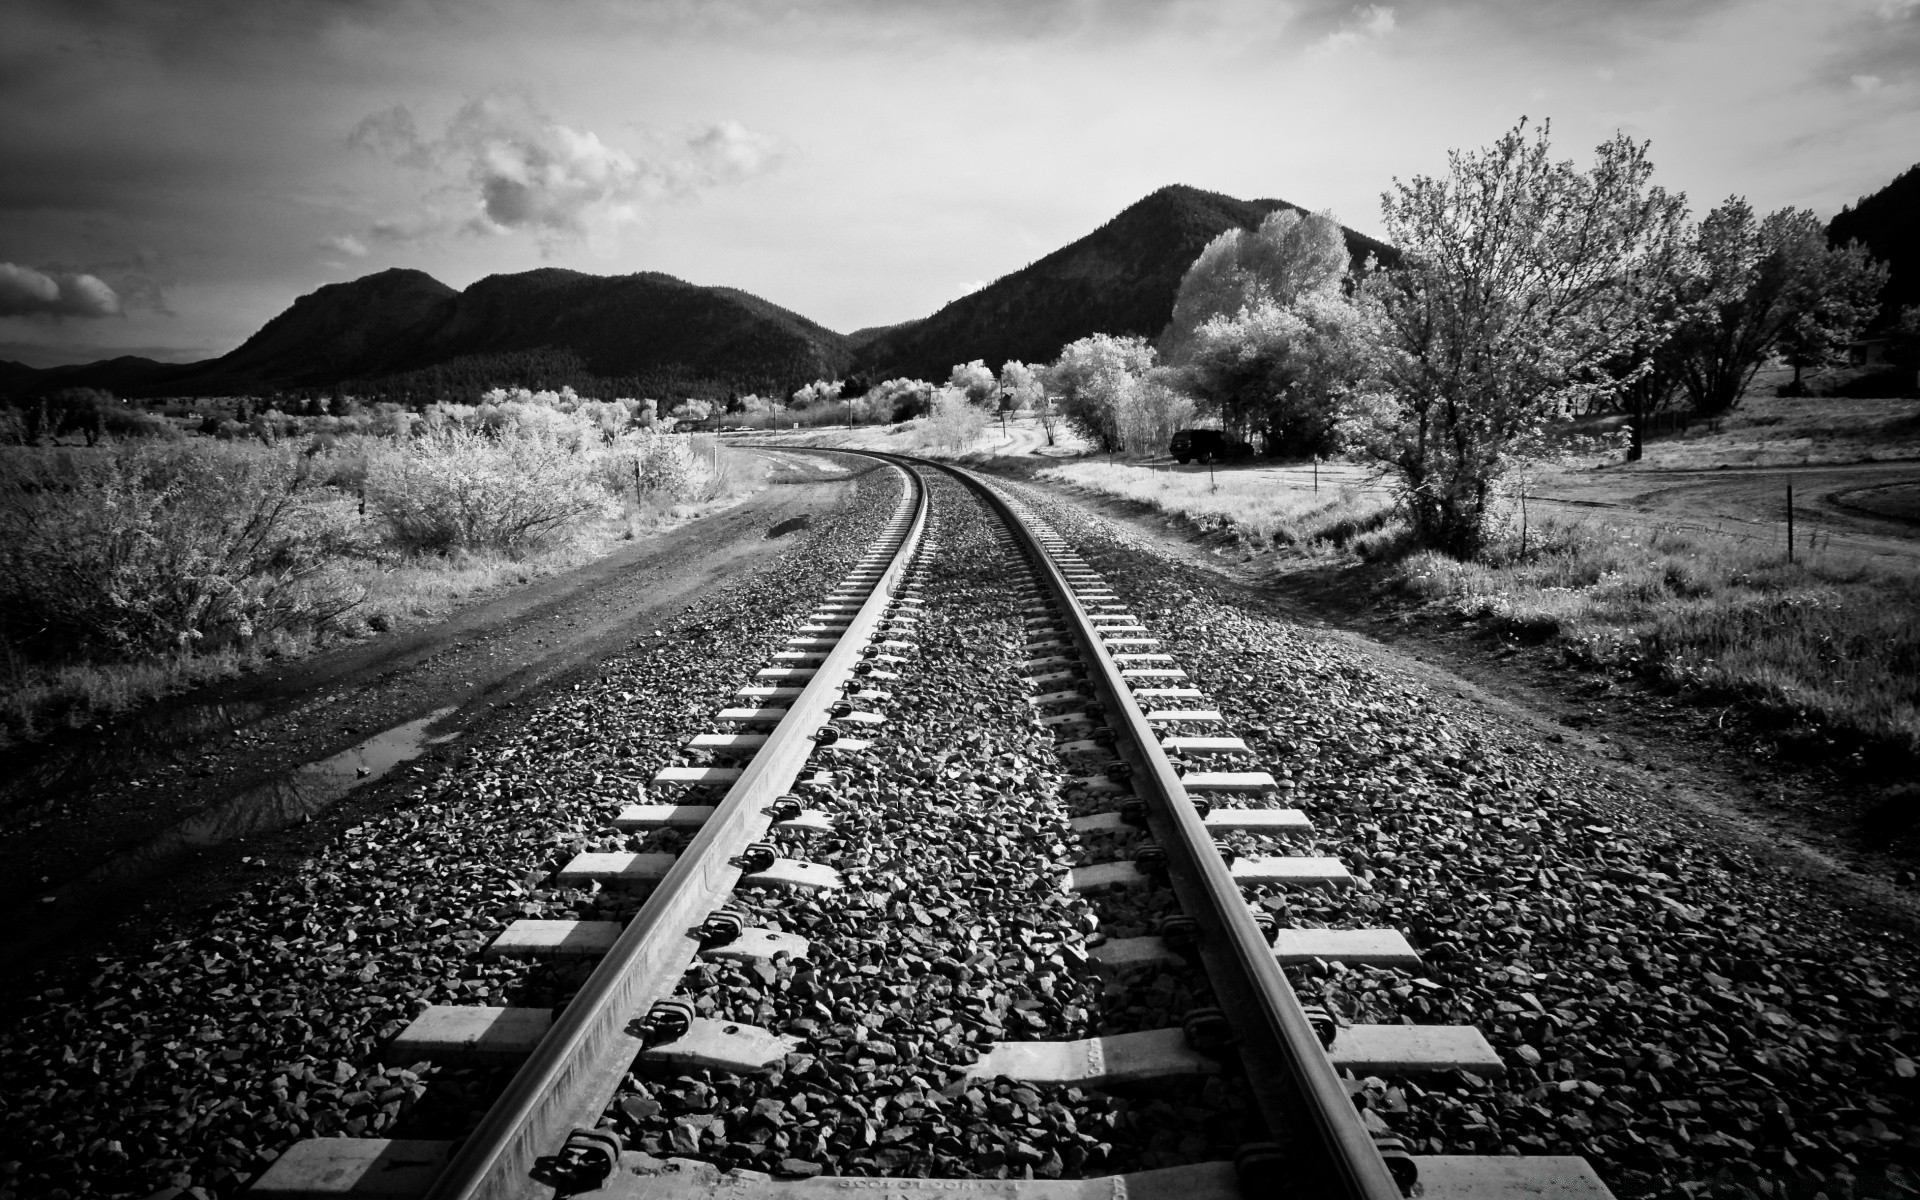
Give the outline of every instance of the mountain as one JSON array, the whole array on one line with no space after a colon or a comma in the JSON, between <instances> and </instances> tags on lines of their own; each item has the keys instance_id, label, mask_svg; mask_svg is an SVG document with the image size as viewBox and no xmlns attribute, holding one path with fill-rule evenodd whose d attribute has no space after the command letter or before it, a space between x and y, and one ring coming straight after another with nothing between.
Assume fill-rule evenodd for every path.
<instances>
[{"instance_id":1,"label":"mountain","mask_svg":"<svg viewBox=\"0 0 1920 1200\"><path fill-rule=\"evenodd\" d=\"M1920 165L1915 165L1876 192L1841 210L1831 221L1828 228L1829 241L1836 246L1856 240L1866 245L1874 257L1889 263L1890 277L1882 297L1884 318L1890 318L1905 306L1920 304Z\"/></svg>"},{"instance_id":2,"label":"mountain","mask_svg":"<svg viewBox=\"0 0 1920 1200\"><path fill-rule=\"evenodd\" d=\"M1269 199L1248 201L1173 185L1141 199L1087 236L921 319L842 335L738 288L700 286L653 271L607 278L554 267L486 277L459 292L421 271L395 268L321 288L301 297L228 355L198 363L168 364L134 357L41 370L0 362L0 394L27 396L64 386L101 386L123 396L254 394L344 387L355 394L396 399L471 398L495 386L572 387L588 395L721 396L731 392L785 393L813 379L907 374L943 380L953 364L971 360L1049 362L1067 342L1094 332L1155 336L1167 325L1180 278L1206 243L1229 228L1250 228L1287 203ZM1348 229L1346 242L1357 260L1371 254L1393 262L1393 248Z\"/></svg>"},{"instance_id":3,"label":"mountain","mask_svg":"<svg viewBox=\"0 0 1920 1200\"><path fill-rule=\"evenodd\" d=\"M392 268L344 283L326 285L298 299L231 353L198 367L184 382L212 390L238 391L261 387L322 387L342 379L371 378L388 371L425 337L446 324L462 294L420 270Z\"/></svg>"},{"instance_id":4,"label":"mountain","mask_svg":"<svg viewBox=\"0 0 1920 1200\"><path fill-rule=\"evenodd\" d=\"M87 363L36 369L13 361L0 362L0 395L31 395L68 387L88 387L108 390L120 395L138 394L158 383L177 378L194 369L198 364L167 363L143 357L130 355Z\"/></svg>"},{"instance_id":5,"label":"mountain","mask_svg":"<svg viewBox=\"0 0 1920 1200\"><path fill-rule=\"evenodd\" d=\"M1051 361L1066 343L1097 332L1155 337L1168 325L1180 280L1207 243L1230 228L1254 229L1268 214L1284 207L1305 213L1299 206L1272 199L1242 200L1181 185L1164 187L1122 211L1098 230L920 320L864 334L855 346L856 366L871 378L901 375L943 380L954 364L982 358L992 368L1010 358L1031 362ZM1391 246L1347 229L1348 247L1358 262L1371 253L1390 263L1398 257Z\"/></svg>"},{"instance_id":6,"label":"mountain","mask_svg":"<svg viewBox=\"0 0 1920 1200\"><path fill-rule=\"evenodd\" d=\"M750 391L789 387L843 372L851 360L843 336L749 293L730 288L697 286L658 272L605 278L568 270L549 268L482 279L460 294L448 320L418 344L406 364L415 368L496 355L543 351L571 352L589 373L605 378L681 377Z\"/></svg>"},{"instance_id":7,"label":"mountain","mask_svg":"<svg viewBox=\"0 0 1920 1200\"><path fill-rule=\"evenodd\" d=\"M605 278L557 268L490 276L459 292L418 270L390 269L303 295L235 350L219 358L189 365L130 358L41 370L0 363L0 391L26 395L64 386L104 387L123 396L239 394L346 386L356 393L375 396L474 395L493 386L574 387L582 392L636 395L724 395L728 390L786 391L817 378L841 376L852 363L845 337L737 288L697 286L657 272Z\"/></svg>"}]
</instances>

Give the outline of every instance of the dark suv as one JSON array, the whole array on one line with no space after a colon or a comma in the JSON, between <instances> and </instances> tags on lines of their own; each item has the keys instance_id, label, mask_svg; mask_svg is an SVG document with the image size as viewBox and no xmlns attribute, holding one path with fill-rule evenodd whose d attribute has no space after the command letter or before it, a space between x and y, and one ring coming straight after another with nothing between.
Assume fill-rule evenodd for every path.
<instances>
[{"instance_id":1,"label":"dark suv","mask_svg":"<svg viewBox=\"0 0 1920 1200\"><path fill-rule=\"evenodd\" d=\"M1231 437L1218 429L1186 429L1174 433L1168 450L1178 463L1184 464L1193 460L1204 462L1222 461L1251 457L1255 453L1249 444Z\"/></svg>"}]
</instances>

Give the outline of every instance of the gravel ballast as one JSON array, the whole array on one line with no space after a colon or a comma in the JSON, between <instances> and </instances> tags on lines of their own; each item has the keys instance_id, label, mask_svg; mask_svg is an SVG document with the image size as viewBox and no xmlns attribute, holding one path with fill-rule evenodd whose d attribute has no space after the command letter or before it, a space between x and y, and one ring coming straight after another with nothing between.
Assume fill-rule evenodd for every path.
<instances>
[{"instance_id":1,"label":"gravel ballast","mask_svg":"<svg viewBox=\"0 0 1920 1200\"><path fill-rule=\"evenodd\" d=\"M1317 826L1313 840L1223 837L1240 852L1338 854L1361 882L1346 893L1274 887L1252 893L1282 924L1399 927L1424 951L1421 971L1289 967L1296 989L1350 1021L1477 1025L1507 1060L1507 1073L1355 1080L1367 1122L1400 1135L1415 1153L1582 1153L1621 1196L1895 1196L1916 1194L1915 950L1740 850L1712 844L1695 825L1586 759L1446 690L1401 679L1331 637L1234 606L1232 588L1035 489L1007 488L1074 543L1227 718L1186 732L1240 735ZM621 833L609 823L623 803L680 799L644 784L660 766L710 761L685 750L858 555L892 512L899 490L885 471L867 475L854 502L804 535L776 574L712 595L660 640L471 740L447 763L373 788L335 839L304 856L263 855L259 881L218 912L175 922L156 946L110 952L21 988L0 1039L0 1198L237 1194L292 1141L309 1136L458 1137L471 1128L507 1072L379 1065L381 1045L427 1004L559 1005L586 975L583 966L482 961L480 947L515 918L628 917L645 893L551 886L551 872L580 851L671 847L685 835ZM783 852L841 870L847 887L817 894L742 888L736 900L757 922L808 936L809 956L748 965L696 962L679 989L704 1014L769 1027L801 1041L778 1072L756 1077L637 1068L604 1117L635 1149L800 1177L819 1174L1072 1178L1223 1158L1265 1132L1235 1073L1103 1091L967 1078L966 1067L994 1041L1085 1037L1175 1026L1211 994L1198 969L1173 965L1102 980L1084 961L1102 937L1146 934L1174 905L1165 887L1075 896L1057 882L1069 867L1130 855L1136 835L1071 833L1068 818L1116 804L1065 789L1090 763L1060 758L1025 698L1021 566L993 520L958 484L927 471L935 506L910 659L889 684L872 751L815 755L834 777L796 789L836 822L830 835L777 834Z\"/></svg>"},{"instance_id":2,"label":"gravel ballast","mask_svg":"<svg viewBox=\"0 0 1920 1200\"><path fill-rule=\"evenodd\" d=\"M1505 1076L1365 1080L1368 1112L1422 1153L1584 1154L1619 1196L1893 1197L1920 1194L1917 948L1899 932L1833 903L1814 885L1737 847L1717 843L1698 821L1635 789L1589 758L1448 690L1398 677L1332 636L1236 606L1237 587L1165 556L1114 524L1029 486L1001 485L1064 533L1148 625L1313 819L1321 837L1365 883L1357 896L1333 897L1305 890L1265 897L1283 923L1399 927L1424 951L1424 970L1288 969L1304 1000L1321 999L1345 1021L1477 1024L1509 1065Z\"/></svg>"},{"instance_id":3,"label":"gravel ballast","mask_svg":"<svg viewBox=\"0 0 1920 1200\"><path fill-rule=\"evenodd\" d=\"M834 817L835 833L791 842L791 850L843 871L847 888L803 897L747 890L739 894L758 922L801 934L812 944L806 963L744 968L698 965L680 990L702 1013L762 1025L803 1039L782 1070L762 1077L636 1072L607 1115L632 1147L656 1156L686 1155L785 1176L826 1174L1052 1178L1113 1173L1227 1158L1260 1128L1239 1078L1226 1076L1099 1090L969 1078L965 1068L996 1041L1078 1038L1132 1028L1108 1014L1157 1013L1143 1028L1180 1024L1155 980L1116 990L1085 967L1085 947L1099 927L1096 901L1061 891L1059 880L1079 856L1061 792L1067 770L1036 723L1017 669L1027 635L1012 584L1026 573L985 510L957 482L928 471L937 521L913 640L919 647L893 683L875 750L845 764L830 787L801 786L801 797Z\"/></svg>"},{"instance_id":4,"label":"gravel ballast","mask_svg":"<svg viewBox=\"0 0 1920 1200\"><path fill-rule=\"evenodd\" d=\"M380 1046L429 1003L554 1004L577 986L579 970L479 959L479 947L514 919L617 916L633 904L627 896L542 886L552 870L592 844L604 821L662 766L686 760L681 750L856 559L892 513L901 491L895 474L881 469L865 476L854 499L794 543L778 569L700 601L648 649L608 661L598 675L524 706L413 775L403 771L340 806L356 820L321 847L288 855L283 837L248 864L260 878L215 912L172 920L152 945L114 949L40 974L15 986L0 1033L0 1200L53 1200L83 1196L236 1196L288 1144L307 1136L457 1137L473 1124L499 1084L501 1072L380 1066Z\"/></svg>"}]
</instances>

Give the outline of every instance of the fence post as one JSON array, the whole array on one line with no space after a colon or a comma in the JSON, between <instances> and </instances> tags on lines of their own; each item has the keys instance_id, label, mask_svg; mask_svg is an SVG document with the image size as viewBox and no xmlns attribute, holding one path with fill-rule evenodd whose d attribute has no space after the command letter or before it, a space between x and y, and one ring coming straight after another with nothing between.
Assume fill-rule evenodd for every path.
<instances>
[{"instance_id":1,"label":"fence post","mask_svg":"<svg viewBox=\"0 0 1920 1200\"><path fill-rule=\"evenodd\" d=\"M1527 559L1529 527L1525 476L1522 472L1520 479L1519 498L1522 516L1522 534L1520 554L1522 560Z\"/></svg>"},{"instance_id":2,"label":"fence post","mask_svg":"<svg viewBox=\"0 0 1920 1200\"><path fill-rule=\"evenodd\" d=\"M1787 559L1790 565L1795 561L1794 536L1795 532L1794 525L1793 485L1789 481L1786 486L1787 548Z\"/></svg>"}]
</instances>

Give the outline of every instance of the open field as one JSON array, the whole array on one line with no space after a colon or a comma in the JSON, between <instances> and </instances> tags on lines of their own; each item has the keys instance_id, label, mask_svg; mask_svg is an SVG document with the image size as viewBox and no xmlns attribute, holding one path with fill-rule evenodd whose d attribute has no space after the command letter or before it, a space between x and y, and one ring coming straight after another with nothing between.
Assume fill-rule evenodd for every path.
<instances>
[{"instance_id":1,"label":"open field","mask_svg":"<svg viewBox=\"0 0 1920 1200\"><path fill-rule=\"evenodd\" d=\"M1739 702L1843 753L1889 756L1883 767L1920 760L1920 528L1905 515L1920 487L1920 463L1886 462L1885 448L1857 436L1827 438L1829 458L1853 465L1698 469L1740 455L1762 463L1784 460L1814 437L1815 420L1769 422L1771 406L1843 405L1849 411L1819 419L1856 420L1865 408L1876 413L1868 431L1913 424L1920 402L1819 400L1756 402L1757 422L1653 443L1646 461L1632 466L1592 463L1544 471L1528 479L1524 527L1517 495L1509 496L1506 537L1478 563L1404 551L1389 479L1350 463L1313 466L1233 463L1215 471L1163 461L1110 463L1086 458L1024 471L1037 481L1125 500L1178 516L1199 531L1271 557L1270 569L1371 560L1375 601L1407 613L1460 617L1507 635L1556 644L1581 661ZM1786 487L1795 486L1795 561L1787 562Z\"/></svg>"},{"instance_id":2,"label":"open field","mask_svg":"<svg viewBox=\"0 0 1920 1200\"><path fill-rule=\"evenodd\" d=\"M1062 421L1056 423L1051 445L1041 423L1029 414L1009 416L1004 428L998 418L987 423L974 438L956 447L943 441L930 426L929 418L917 418L891 425L821 426L806 428L746 431L724 435L728 445L754 445L767 442L798 446L838 447L914 455L932 458L977 460L1005 457L1070 458L1090 454L1091 446Z\"/></svg>"},{"instance_id":3,"label":"open field","mask_svg":"<svg viewBox=\"0 0 1920 1200\"><path fill-rule=\"evenodd\" d=\"M486 448L446 462L403 459L380 445L314 454L199 438L157 446L14 448L0 464L12 581L4 591L7 637L0 641L0 745L128 712L161 696L287 662L325 648L443 619L460 606L583 566L623 546L732 505L765 484L768 465L759 455L721 451L709 436L678 447L700 470L672 488L635 489L636 469L622 458L607 487L590 475L573 481L582 494L557 518L539 508L560 492L552 471L528 470L515 491ZM511 544L450 533L447 514L464 510L494 531L516 518L492 501L517 503L547 524ZM395 478L397 510L380 508L378 467L369 477L366 457L383 453L397 470L436 471L440 477ZM452 492L479 486L491 499ZM55 579L54 584L28 586L28 576Z\"/></svg>"},{"instance_id":4,"label":"open field","mask_svg":"<svg viewBox=\"0 0 1920 1200\"><path fill-rule=\"evenodd\" d=\"M1688 430L1648 441L1643 469L1698 470L1726 467L1799 466L1920 459L1920 401L1913 398L1779 397L1772 394L1771 375L1765 371L1738 407L1724 417L1695 423Z\"/></svg>"}]
</instances>

